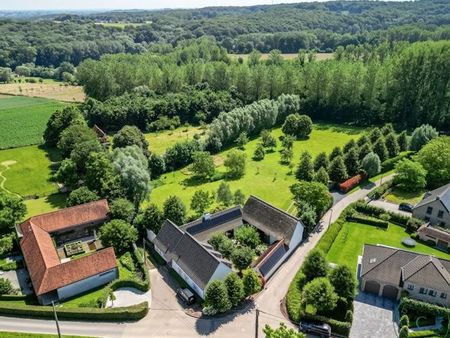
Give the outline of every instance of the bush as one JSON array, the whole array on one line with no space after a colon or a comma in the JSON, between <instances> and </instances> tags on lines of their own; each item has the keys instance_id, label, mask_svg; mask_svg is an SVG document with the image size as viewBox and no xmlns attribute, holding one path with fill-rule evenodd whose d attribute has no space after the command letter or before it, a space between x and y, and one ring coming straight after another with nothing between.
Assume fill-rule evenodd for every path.
<instances>
[{"instance_id":1,"label":"bush","mask_svg":"<svg viewBox=\"0 0 450 338\"><path fill-rule=\"evenodd\" d=\"M411 233L417 231L419 227L423 224L423 221L415 218L409 218L406 224L406 230Z\"/></svg>"},{"instance_id":2,"label":"bush","mask_svg":"<svg viewBox=\"0 0 450 338\"><path fill-rule=\"evenodd\" d=\"M231 309L232 304L231 303L228 296L227 289L224 282L221 280L214 280L207 285L205 292L205 304L211 307L218 312L221 313L225 312Z\"/></svg>"},{"instance_id":3,"label":"bush","mask_svg":"<svg viewBox=\"0 0 450 338\"><path fill-rule=\"evenodd\" d=\"M122 220L111 220L100 227L100 239L103 245L108 246L113 246L118 253L126 252L137 239L138 237L138 233L135 227L128 223Z\"/></svg>"},{"instance_id":4,"label":"bush","mask_svg":"<svg viewBox=\"0 0 450 338\"><path fill-rule=\"evenodd\" d=\"M250 247L251 249L255 249L261 242L259 234L256 228L252 226L250 226L244 225L235 230L235 237L236 239L241 245Z\"/></svg>"},{"instance_id":5,"label":"bush","mask_svg":"<svg viewBox=\"0 0 450 338\"><path fill-rule=\"evenodd\" d=\"M407 315L403 315L400 319L399 324L400 327L407 326L409 327L409 317Z\"/></svg>"},{"instance_id":6,"label":"bush","mask_svg":"<svg viewBox=\"0 0 450 338\"><path fill-rule=\"evenodd\" d=\"M347 310L345 316L345 321L351 323L352 323L353 319L353 312L351 310Z\"/></svg>"},{"instance_id":7,"label":"bush","mask_svg":"<svg viewBox=\"0 0 450 338\"><path fill-rule=\"evenodd\" d=\"M381 220L373 219L365 217L357 216L351 216L347 217L347 219L348 221L360 223L375 226L383 229L387 229L389 225L389 222Z\"/></svg>"},{"instance_id":8,"label":"bush","mask_svg":"<svg viewBox=\"0 0 450 338\"><path fill-rule=\"evenodd\" d=\"M380 198L386 194L393 186L393 180L389 180L370 192L369 193L367 196L372 200L376 200Z\"/></svg>"},{"instance_id":9,"label":"bush","mask_svg":"<svg viewBox=\"0 0 450 338\"><path fill-rule=\"evenodd\" d=\"M325 255L321 250L314 249L308 253L302 266L302 271L305 275L308 281L321 277L326 277L328 269L328 265L326 261Z\"/></svg>"},{"instance_id":10,"label":"bush","mask_svg":"<svg viewBox=\"0 0 450 338\"><path fill-rule=\"evenodd\" d=\"M9 279L4 278L0 278L0 295L2 295L11 294L13 291L13 287Z\"/></svg>"},{"instance_id":11,"label":"bush","mask_svg":"<svg viewBox=\"0 0 450 338\"><path fill-rule=\"evenodd\" d=\"M244 288L244 292L245 296L249 296L256 293L260 291L262 287L262 284L260 279L256 272L252 269L248 269L244 271L243 272L243 277L242 279Z\"/></svg>"},{"instance_id":12,"label":"bush","mask_svg":"<svg viewBox=\"0 0 450 338\"><path fill-rule=\"evenodd\" d=\"M233 250L231 254L231 259L233 263L234 266L240 271L245 269L249 267L252 262L254 253L252 249L248 247L244 246L245 247L239 247Z\"/></svg>"},{"instance_id":13,"label":"bush","mask_svg":"<svg viewBox=\"0 0 450 338\"><path fill-rule=\"evenodd\" d=\"M123 266L127 269L132 272L135 272L135 266L130 252L126 252L125 254L121 256L119 260Z\"/></svg>"},{"instance_id":14,"label":"bush","mask_svg":"<svg viewBox=\"0 0 450 338\"><path fill-rule=\"evenodd\" d=\"M411 157L412 152L404 152L394 157L383 162L382 161L381 168L381 172L383 173L394 169L397 163L401 160L406 159Z\"/></svg>"},{"instance_id":15,"label":"bush","mask_svg":"<svg viewBox=\"0 0 450 338\"><path fill-rule=\"evenodd\" d=\"M399 311L401 315L408 315L408 317L427 316L438 316L447 317L450 313L450 309L436 305L405 297L403 297L400 301L399 307Z\"/></svg>"},{"instance_id":16,"label":"bush","mask_svg":"<svg viewBox=\"0 0 450 338\"><path fill-rule=\"evenodd\" d=\"M403 326L400 330L399 332L399 336L397 337L402 338L408 338L409 336L409 328L407 326Z\"/></svg>"},{"instance_id":17,"label":"bush","mask_svg":"<svg viewBox=\"0 0 450 338\"><path fill-rule=\"evenodd\" d=\"M11 234L9 235L5 235L2 237L0 237L0 256L3 255L8 254L12 251L13 247L13 235Z\"/></svg>"},{"instance_id":18,"label":"bush","mask_svg":"<svg viewBox=\"0 0 450 338\"><path fill-rule=\"evenodd\" d=\"M142 303L128 307L108 308L102 308L104 309L83 307L77 308L64 308L66 307L57 308L58 319L75 320L106 321L113 322L136 321L145 317L149 310L147 301ZM32 305L24 305L11 302L9 305L8 302L0 302L0 315L11 316L37 318L46 318L53 319L54 315L52 307L48 306Z\"/></svg>"},{"instance_id":19,"label":"bush","mask_svg":"<svg viewBox=\"0 0 450 338\"><path fill-rule=\"evenodd\" d=\"M431 338L436 337L438 336L436 332L434 331L428 330L424 330L422 331L418 331L410 332L408 337L411 338L424 338L429 337Z\"/></svg>"}]
</instances>

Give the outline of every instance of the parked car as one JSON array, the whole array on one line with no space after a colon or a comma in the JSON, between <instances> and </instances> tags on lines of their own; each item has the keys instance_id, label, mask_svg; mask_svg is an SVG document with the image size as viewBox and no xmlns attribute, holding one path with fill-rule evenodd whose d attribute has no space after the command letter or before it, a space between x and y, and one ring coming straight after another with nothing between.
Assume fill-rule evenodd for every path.
<instances>
[{"instance_id":1,"label":"parked car","mask_svg":"<svg viewBox=\"0 0 450 338\"><path fill-rule=\"evenodd\" d=\"M412 213L414 206L408 203L400 203L399 208L399 210L406 211L406 212L410 212Z\"/></svg>"},{"instance_id":2,"label":"parked car","mask_svg":"<svg viewBox=\"0 0 450 338\"><path fill-rule=\"evenodd\" d=\"M180 288L178 289L177 290L177 294L176 292L177 297L187 305L192 305L194 302L195 304L195 297L194 295L189 289L185 288L184 289Z\"/></svg>"},{"instance_id":3,"label":"parked car","mask_svg":"<svg viewBox=\"0 0 450 338\"><path fill-rule=\"evenodd\" d=\"M315 335L326 338L331 337L331 328L328 324L324 323L319 323L301 322L299 325L299 329L301 332L314 334Z\"/></svg>"}]
</instances>

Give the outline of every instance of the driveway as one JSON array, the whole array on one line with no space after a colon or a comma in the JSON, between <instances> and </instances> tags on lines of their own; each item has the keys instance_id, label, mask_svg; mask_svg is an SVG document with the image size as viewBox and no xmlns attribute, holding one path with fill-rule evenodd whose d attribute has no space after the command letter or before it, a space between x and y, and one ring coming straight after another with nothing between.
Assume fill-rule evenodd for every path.
<instances>
[{"instance_id":1,"label":"driveway","mask_svg":"<svg viewBox=\"0 0 450 338\"><path fill-rule=\"evenodd\" d=\"M106 305L108 307L123 307L135 305L143 302L147 301L151 308L151 290L147 291L148 292L143 292L134 288L125 287L117 289L113 293L116 298L113 302L109 298Z\"/></svg>"},{"instance_id":2,"label":"driveway","mask_svg":"<svg viewBox=\"0 0 450 338\"><path fill-rule=\"evenodd\" d=\"M354 302L354 307L353 322L350 334L350 338L370 338L374 337L393 338L397 338L397 325L395 321L396 306L397 302L393 300L377 296L373 294L360 292Z\"/></svg>"},{"instance_id":3,"label":"driveway","mask_svg":"<svg viewBox=\"0 0 450 338\"><path fill-rule=\"evenodd\" d=\"M398 209L399 205L394 203L389 202L384 200L372 200L374 201L370 201L369 204L374 206L382 208L386 210L400 214L406 216L411 217L411 213L404 211Z\"/></svg>"},{"instance_id":4,"label":"driveway","mask_svg":"<svg viewBox=\"0 0 450 338\"><path fill-rule=\"evenodd\" d=\"M26 295L33 294L33 290L31 288L31 284L27 283L28 278L29 280L29 275L26 269L24 268L20 268L20 269L1 272L3 273L0 276L0 277L8 279L11 283L14 288L17 289L21 290L22 293Z\"/></svg>"}]
</instances>

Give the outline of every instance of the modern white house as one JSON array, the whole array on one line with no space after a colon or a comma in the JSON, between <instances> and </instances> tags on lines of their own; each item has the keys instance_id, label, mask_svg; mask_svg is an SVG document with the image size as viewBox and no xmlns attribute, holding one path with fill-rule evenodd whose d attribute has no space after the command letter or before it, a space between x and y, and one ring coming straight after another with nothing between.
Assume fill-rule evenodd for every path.
<instances>
[{"instance_id":1,"label":"modern white house","mask_svg":"<svg viewBox=\"0 0 450 338\"><path fill-rule=\"evenodd\" d=\"M203 300L206 287L212 280L223 279L231 272L231 263L221 257L223 256L214 250L209 244L200 242L191 235L181 229L170 220L166 220L157 235L153 241L155 250Z\"/></svg>"}]
</instances>

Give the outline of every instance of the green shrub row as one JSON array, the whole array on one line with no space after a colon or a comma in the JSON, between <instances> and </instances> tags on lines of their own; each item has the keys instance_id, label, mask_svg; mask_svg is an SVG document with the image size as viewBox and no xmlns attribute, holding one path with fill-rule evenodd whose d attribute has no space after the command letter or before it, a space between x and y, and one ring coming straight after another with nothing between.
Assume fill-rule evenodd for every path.
<instances>
[{"instance_id":1,"label":"green shrub row","mask_svg":"<svg viewBox=\"0 0 450 338\"><path fill-rule=\"evenodd\" d=\"M366 217L358 216L348 216L347 219L348 221L360 223L375 226L383 229L387 229L389 225L389 222L381 220Z\"/></svg>"},{"instance_id":2,"label":"green shrub row","mask_svg":"<svg viewBox=\"0 0 450 338\"><path fill-rule=\"evenodd\" d=\"M381 164L381 173L383 173L394 169L396 164L401 160L406 158L410 158L413 152L407 151L409 152L403 152L397 156L392 158L385 161Z\"/></svg>"},{"instance_id":3,"label":"green shrub row","mask_svg":"<svg viewBox=\"0 0 450 338\"><path fill-rule=\"evenodd\" d=\"M316 246L316 248L322 251L326 254L327 254L331 247L334 241L341 230L345 222L345 218L340 218L330 225Z\"/></svg>"},{"instance_id":4,"label":"green shrub row","mask_svg":"<svg viewBox=\"0 0 450 338\"><path fill-rule=\"evenodd\" d=\"M421 338L432 337L436 337L437 335L438 334L434 331L428 330L425 330L421 331L414 331L409 333L408 337L413 338Z\"/></svg>"},{"instance_id":5,"label":"green shrub row","mask_svg":"<svg viewBox=\"0 0 450 338\"><path fill-rule=\"evenodd\" d=\"M368 193L367 197L371 199L371 200L375 200L380 198L388 191L392 188L393 184L393 180L388 180L388 181L382 184L381 185L370 192Z\"/></svg>"},{"instance_id":6,"label":"green shrub row","mask_svg":"<svg viewBox=\"0 0 450 338\"><path fill-rule=\"evenodd\" d=\"M430 315L431 316L440 316L447 317L450 313L450 309L436 305L424 302L406 297L402 297L399 306L399 310L402 315L408 315L408 317L426 316Z\"/></svg>"},{"instance_id":7,"label":"green shrub row","mask_svg":"<svg viewBox=\"0 0 450 338\"><path fill-rule=\"evenodd\" d=\"M300 269L299 269L296 274L290 285L285 299L286 307L289 318L293 321L297 323L300 321L301 297L302 289L306 281L306 277Z\"/></svg>"},{"instance_id":8,"label":"green shrub row","mask_svg":"<svg viewBox=\"0 0 450 338\"><path fill-rule=\"evenodd\" d=\"M59 319L72 320L81 320L81 319L97 321L134 321L144 318L148 312L148 302L144 302L133 306L114 308L107 308L103 309L95 308L57 308L57 314ZM13 304L8 304L5 302L0 302L0 314L7 316L27 317L36 318L54 318L53 308L49 306Z\"/></svg>"},{"instance_id":9,"label":"green shrub row","mask_svg":"<svg viewBox=\"0 0 450 338\"><path fill-rule=\"evenodd\" d=\"M5 271L17 270L18 269L22 267L22 263L21 262L13 261L11 262L5 263L1 265L0 266L0 270Z\"/></svg>"},{"instance_id":10,"label":"green shrub row","mask_svg":"<svg viewBox=\"0 0 450 338\"><path fill-rule=\"evenodd\" d=\"M351 327L351 323L347 322L344 322L318 315L313 315L305 313L301 313L301 317L302 321L303 319L308 321L317 322L327 323L331 328L332 332L341 335L348 337L350 332Z\"/></svg>"},{"instance_id":11,"label":"green shrub row","mask_svg":"<svg viewBox=\"0 0 450 338\"><path fill-rule=\"evenodd\" d=\"M141 250L142 254L138 251L140 250L136 248L133 252L136 260L140 269L144 276L143 281L134 281L137 283L134 287L144 292L148 291L150 288L150 275L148 270L145 264L144 257L141 256L145 254L144 250Z\"/></svg>"},{"instance_id":12,"label":"green shrub row","mask_svg":"<svg viewBox=\"0 0 450 338\"><path fill-rule=\"evenodd\" d=\"M395 224L399 225L403 227L413 227L422 224L423 222L417 219L406 216L396 212L388 211L382 208L371 205L363 201L359 201L354 204L354 208L357 212L371 216L376 218L385 217L382 215L387 215L386 219Z\"/></svg>"}]
</instances>

